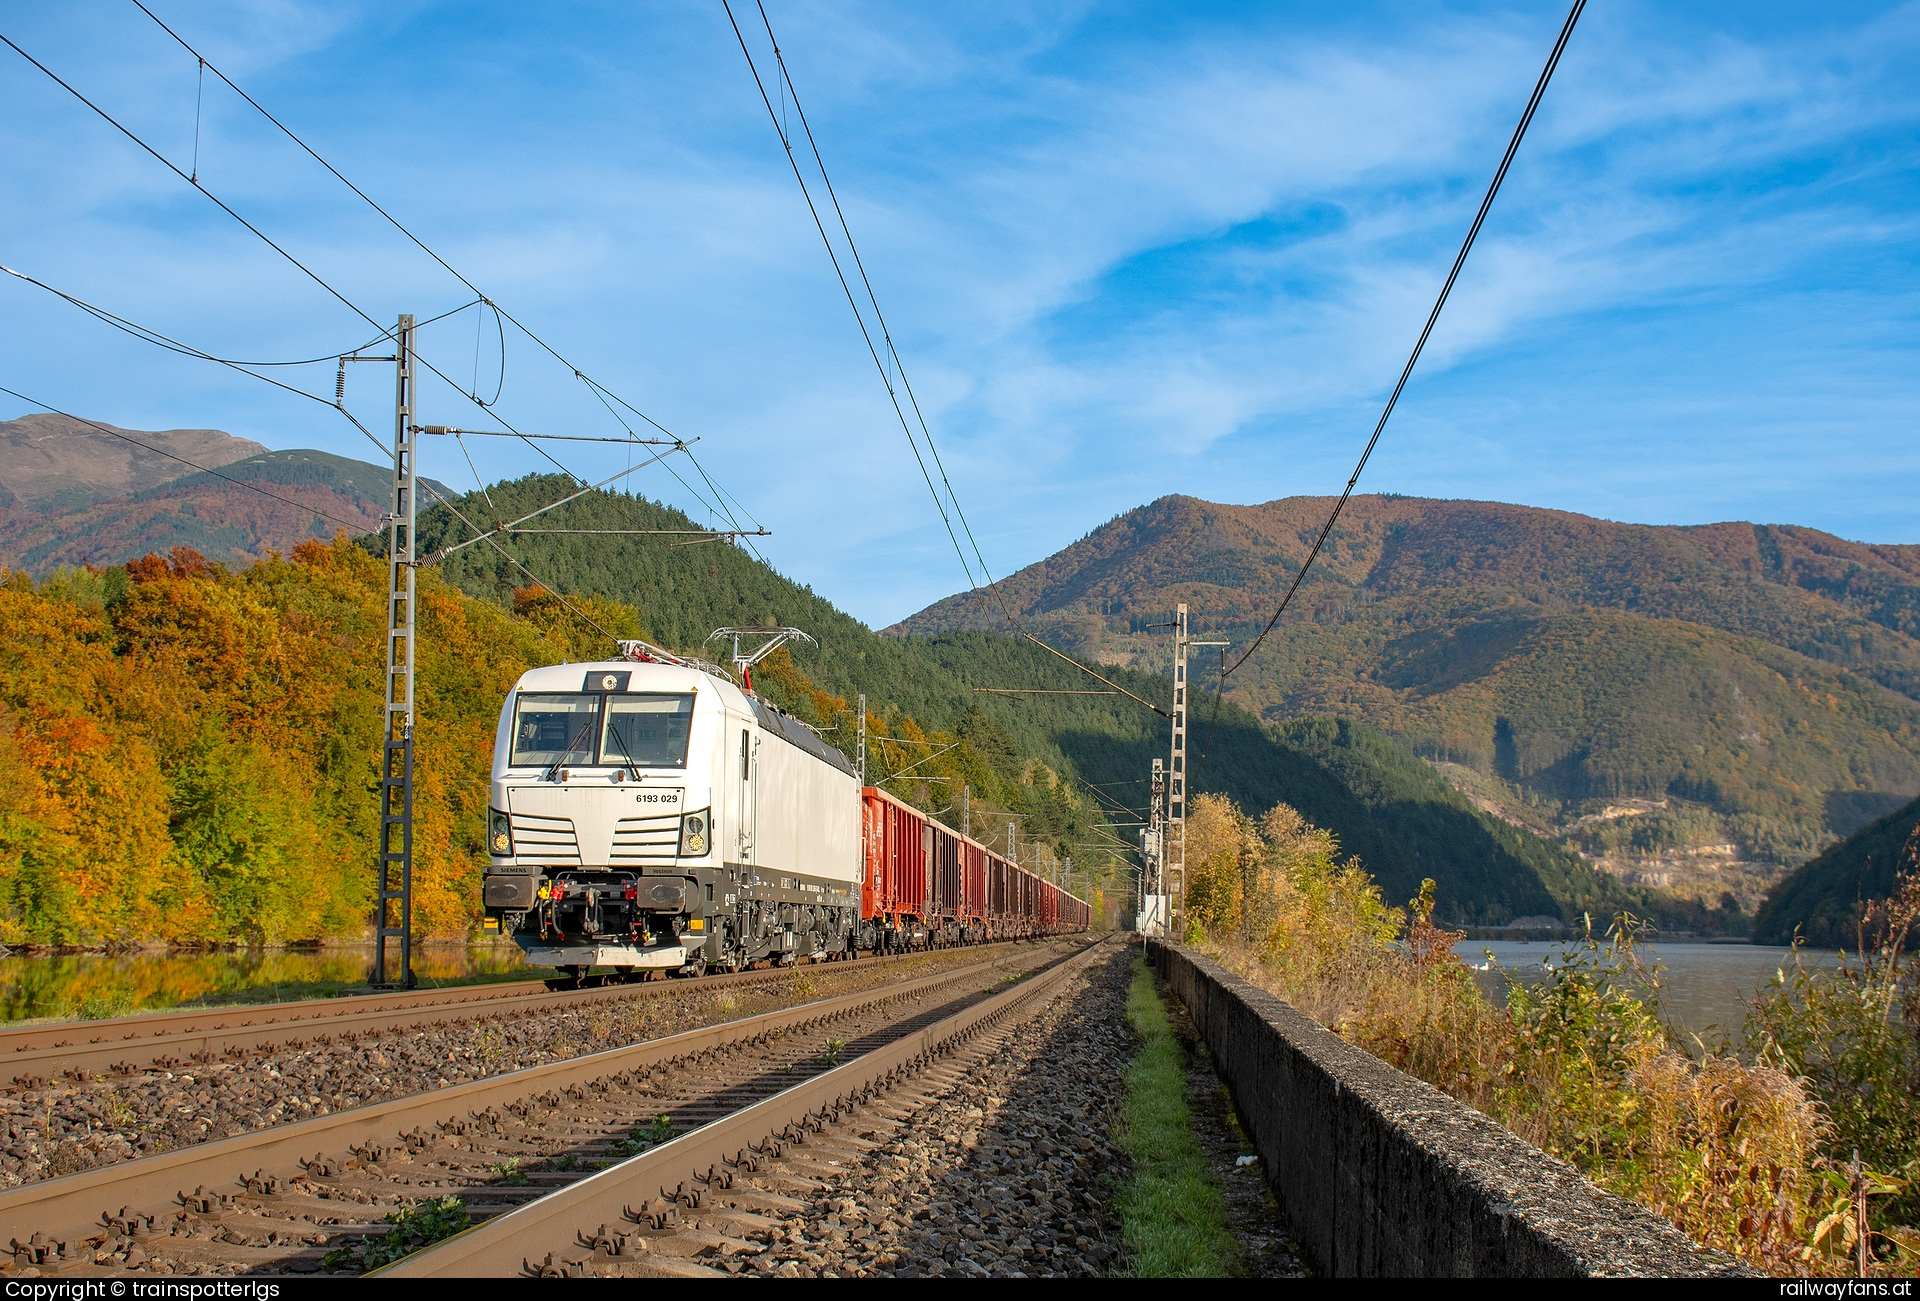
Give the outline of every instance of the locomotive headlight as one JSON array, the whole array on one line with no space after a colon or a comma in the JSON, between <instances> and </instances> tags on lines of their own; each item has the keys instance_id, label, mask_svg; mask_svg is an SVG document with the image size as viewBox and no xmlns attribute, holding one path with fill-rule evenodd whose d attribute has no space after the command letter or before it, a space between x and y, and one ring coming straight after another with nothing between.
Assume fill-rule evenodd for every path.
<instances>
[{"instance_id":1,"label":"locomotive headlight","mask_svg":"<svg viewBox=\"0 0 1920 1301\"><path fill-rule=\"evenodd\" d=\"M492 853L496 855L506 855L511 853L512 845L510 831L510 822L507 814L493 810L490 814L489 846Z\"/></svg>"},{"instance_id":2,"label":"locomotive headlight","mask_svg":"<svg viewBox=\"0 0 1920 1301\"><path fill-rule=\"evenodd\" d=\"M700 856L706 854L708 847L708 814L704 811L686 815L682 822L680 853L685 856Z\"/></svg>"}]
</instances>

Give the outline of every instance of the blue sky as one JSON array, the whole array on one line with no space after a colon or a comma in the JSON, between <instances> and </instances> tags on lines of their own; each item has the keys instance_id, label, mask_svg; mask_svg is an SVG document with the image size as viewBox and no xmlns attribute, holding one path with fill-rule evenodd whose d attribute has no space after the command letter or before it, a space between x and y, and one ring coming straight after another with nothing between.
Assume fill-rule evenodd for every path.
<instances>
[{"instance_id":1,"label":"blue sky","mask_svg":"<svg viewBox=\"0 0 1920 1301\"><path fill-rule=\"evenodd\" d=\"M996 576L1043 557L1122 511L1171 491L1236 503L1338 491L1424 316L1565 11L1555 6L770 3L769 10L960 500ZM1920 542L1912 503L1920 486L1920 5L1655 4L1592 5L1362 488L1509 501L1658 524L1741 519L1803 523L1869 542ZM783 571L879 626L965 585L718 4L150 3L159 14L496 299L597 379L697 446L703 466L771 530L759 549ZM0 262L216 353L269 359L326 355L365 340L367 325L10 51L0 48ZM338 415L241 377L125 339L30 286L0 282L0 383L86 416L134 428L219 427L277 446L374 453ZM200 112L199 170L204 184L381 321L460 307L465 291L209 77ZM196 64L125 0L6 1L0 29L187 169L194 149ZM510 334L500 412L527 430L618 433L607 411L567 370ZM490 395L501 368L492 325L468 310L425 332L425 353L453 379ZM349 378L348 402L377 433L390 428L391 370L364 365ZM444 382L425 389L426 419L475 425L481 414ZM538 459L511 443L476 450L486 478L526 473ZM627 451L574 444L560 458L596 479L626 463ZM689 489L651 468L634 486L706 516ZM456 485L473 482L455 447L432 445L425 470ZM300 377L330 399L331 366Z\"/></svg>"}]
</instances>

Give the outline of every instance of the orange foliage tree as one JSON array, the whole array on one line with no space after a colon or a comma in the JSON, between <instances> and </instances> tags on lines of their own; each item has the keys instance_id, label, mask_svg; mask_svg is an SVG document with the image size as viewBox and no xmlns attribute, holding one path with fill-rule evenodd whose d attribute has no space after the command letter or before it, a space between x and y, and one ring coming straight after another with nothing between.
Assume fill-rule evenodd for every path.
<instances>
[{"instance_id":1,"label":"orange foliage tree","mask_svg":"<svg viewBox=\"0 0 1920 1301\"><path fill-rule=\"evenodd\" d=\"M348 542L336 540L230 572L185 549L109 571L67 571L36 585L19 573L0 581L0 942L41 943L296 941L364 933L371 909L384 648L384 564ZM420 575L415 900L417 923L426 933L464 930L476 910L491 749L501 699L525 668L566 658L568 650L531 621L465 596L425 572Z\"/></svg>"}]
</instances>

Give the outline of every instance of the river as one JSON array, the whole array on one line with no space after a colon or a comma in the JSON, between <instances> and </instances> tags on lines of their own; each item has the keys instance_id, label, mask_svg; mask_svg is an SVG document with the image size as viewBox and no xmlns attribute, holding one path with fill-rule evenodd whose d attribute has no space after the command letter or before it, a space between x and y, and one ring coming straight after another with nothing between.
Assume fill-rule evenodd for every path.
<instances>
[{"instance_id":1,"label":"river","mask_svg":"<svg viewBox=\"0 0 1920 1301\"><path fill-rule=\"evenodd\" d=\"M57 1017L97 1018L192 1004L288 1001L364 989L371 973L371 948L335 947L322 950L248 950L219 953L44 956L17 953L0 959L0 1021ZM1745 1000L1761 989L1790 956L1789 949L1748 944L1670 943L1644 945L1648 960L1664 965L1663 1011L1671 1025L1684 1033L1707 1034L1716 1027L1738 1033ZM516 947L498 942L484 945L421 945L414 950L414 967L423 982L432 985L541 976L551 972L526 968ZM1477 969L1492 951L1494 968L1476 973L1489 995L1504 996L1505 972L1529 982L1544 977L1546 961L1559 962L1565 943L1463 940L1454 951ZM1803 960L1832 966L1835 955L1808 953Z\"/></svg>"},{"instance_id":2,"label":"river","mask_svg":"<svg viewBox=\"0 0 1920 1301\"><path fill-rule=\"evenodd\" d=\"M1765 987L1777 971L1793 959L1788 948L1740 944L1668 942L1641 946L1644 960L1664 966L1661 1005L1667 1023L1682 1034L1704 1036L1712 1043L1712 1032L1719 1029L1738 1037L1747 1000ZM1492 951L1494 969L1476 972L1489 994L1505 995L1504 972L1530 982L1544 978L1546 962L1558 963L1569 944L1561 941L1462 940L1454 951L1477 970L1486 960L1485 953ZM1834 967L1839 962L1836 953L1805 951L1801 960L1810 966Z\"/></svg>"},{"instance_id":3,"label":"river","mask_svg":"<svg viewBox=\"0 0 1920 1301\"><path fill-rule=\"evenodd\" d=\"M331 947L317 951L266 949L187 954L161 953L51 955L12 954L0 959L0 1021L74 1017L93 1019L188 1005L286 1001L365 990L372 968L372 947ZM439 985L535 976L524 964L518 948L499 942L482 945L417 945L412 964L423 985Z\"/></svg>"}]
</instances>

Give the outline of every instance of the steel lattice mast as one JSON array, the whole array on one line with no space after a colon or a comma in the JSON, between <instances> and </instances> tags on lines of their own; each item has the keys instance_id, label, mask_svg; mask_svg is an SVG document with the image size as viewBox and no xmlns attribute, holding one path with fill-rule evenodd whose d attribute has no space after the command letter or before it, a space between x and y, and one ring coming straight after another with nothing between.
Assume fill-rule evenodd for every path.
<instances>
[{"instance_id":1,"label":"steel lattice mast","mask_svg":"<svg viewBox=\"0 0 1920 1301\"><path fill-rule=\"evenodd\" d=\"M381 826L376 905L374 985L414 984L410 962L413 828L413 767L416 605L416 452L414 346L415 316L400 315L396 332L396 407L393 452L393 503L389 516L386 675L385 680ZM398 973L389 974L388 942L398 939Z\"/></svg>"}]
</instances>

